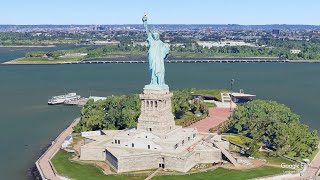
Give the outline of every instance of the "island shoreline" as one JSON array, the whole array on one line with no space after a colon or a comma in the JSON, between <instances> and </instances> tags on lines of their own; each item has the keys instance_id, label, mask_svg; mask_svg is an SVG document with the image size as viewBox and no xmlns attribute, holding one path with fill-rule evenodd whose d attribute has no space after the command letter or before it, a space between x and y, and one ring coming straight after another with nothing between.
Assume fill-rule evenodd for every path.
<instances>
[{"instance_id":1,"label":"island shoreline","mask_svg":"<svg viewBox=\"0 0 320 180\"><path fill-rule=\"evenodd\" d=\"M53 140L51 144L49 144L45 151L45 152L41 154L41 155L35 163L33 167L31 167L32 173L31 171L31 176L33 175L37 176L37 172L35 171L37 170L42 180L43 179L53 179L57 178L59 179L54 168L51 163L51 159L59 150L61 146L61 145L66 137L73 132L73 127L78 124L81 118L82 117L77 117L71 122L69 126L68 126ZM36 170L35 170L34 166L36 166Z\"/></svg>"},{"instance_id":2,"label":"island shoreline","mask_svg":"<svg viewBox=\"0 0 320 180\"><path fill-rule=\"evenodd\" d=\"M6 46L0 45L0 48L43 48L58 47L55 45L42 45L44 46L40 45L21 45L13 46L15 45L11 46Z\"/></svg>"},{"instance_id":3,"label":"island shoreline","mask_svg":"<svg viewBox=\"0 0 320 180\"><path fill-rule=\"evenodd\" d=\"M212 58L213 59L207 58L198 58L190 59L184 58L182 59L174 59L166 60L165 63L320 63L320 60L282 60L278 59L278 60L275 59L265 60L265 57L262 61L258 58L220 58L216 59ZM18 59L7 61L0 64L5 65L50 65L71 64L107 64L112 63L116 64L125 63L147 63L147 61L145 60L129 60L129 58L121 58L118 60L95 60L98 59L109 59L107 58L102 58L88 59L80 61L59 61L53 62L47 61L42 61L38 62L34 61L26 62L28 61L18 61L23 58L18 58ZM113 58L108 58L111 59L115 59Z\"/></svg>"}]
</instances>

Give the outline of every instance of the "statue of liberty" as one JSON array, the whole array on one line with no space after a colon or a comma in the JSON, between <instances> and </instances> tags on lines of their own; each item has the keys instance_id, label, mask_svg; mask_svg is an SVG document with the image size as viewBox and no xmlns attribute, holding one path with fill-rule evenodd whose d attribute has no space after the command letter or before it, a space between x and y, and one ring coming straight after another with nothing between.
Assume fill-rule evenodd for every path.
<instances>
[{"instance_id":1,"label":"statue of liberty","mask_svg":"<svg viewBox=\"0 0 320 180\"><path fill-rule=\"evenodd\" d=\"M153 31L149 31L147 22L147 18L146 14L145 14L142 19L147 35L147 39L149 47L148 54L149 68L150 72L151 80L150 84L145 86L145 89L155 90L168 89L168 87L165 83L164 77L165 75L164 59L166 59L170 50L169 45L165 44L160 40L160 36L159 32Z\"/></svg>"}]
</instances>

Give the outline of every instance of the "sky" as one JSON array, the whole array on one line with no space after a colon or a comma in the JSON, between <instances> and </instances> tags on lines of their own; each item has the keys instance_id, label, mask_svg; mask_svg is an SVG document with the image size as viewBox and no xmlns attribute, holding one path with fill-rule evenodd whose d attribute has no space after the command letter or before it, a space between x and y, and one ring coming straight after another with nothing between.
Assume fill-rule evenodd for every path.
<instances>
[{"instance_id":1,"label":"sky","mask_svg":"<svg viewBox=\"0 0 320 180\"><path fill-rule=\"evenodd\" d=\"M0 0L0 24L140 24L142 15L147 12L150 24L235 24L250 25L273 24L297 24L320 25L320 0L47 0Z\"/></svg>"}]
</instances>

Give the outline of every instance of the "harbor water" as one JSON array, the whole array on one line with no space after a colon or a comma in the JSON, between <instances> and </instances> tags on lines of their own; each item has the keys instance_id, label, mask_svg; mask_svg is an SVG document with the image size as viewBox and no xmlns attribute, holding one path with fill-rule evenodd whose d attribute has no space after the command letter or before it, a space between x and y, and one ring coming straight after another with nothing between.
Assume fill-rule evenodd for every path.
<instances>
[{"instance_id":1,"label":"harbor water","mask_svg":"<svg viewBox=\"0 0 320 180\"><path fill-rule=\"evenodd\" d=\"M0 65L0 123L2 140L0 144L0 179L8 179L19 180L28 178L28 170L34 163L45 147L69 124L80 114L80 109L75 106L48 106L47 101L51 96L72 92L76 92L82 96L103 96L136 93L140 93L144 85L148 83L148 69L147 64L84 64L82 65ZM232 63L228 64L212 63L206 63L188 64L182 63L180 64L166 64L166 82L172 90L186 88L206 88L229 89L231 79L235 79L234 89L244 89L246 93L256 94L257 98L274 100L287 105L295 112L301 115L302 122L307 124L313 129L320 131L320 111L318 111L320 86L320 64L297 64L275 63ZM0 61L16 58L17 55L0 49ZM4 51L8 53L3 56Z\"/></svg>"}]
</instances>

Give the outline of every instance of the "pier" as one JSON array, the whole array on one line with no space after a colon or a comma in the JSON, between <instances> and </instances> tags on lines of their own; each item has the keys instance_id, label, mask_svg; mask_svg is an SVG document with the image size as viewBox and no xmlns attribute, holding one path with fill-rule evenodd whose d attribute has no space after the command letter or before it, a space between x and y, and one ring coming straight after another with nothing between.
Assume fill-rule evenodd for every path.
<instances>
[{"instance_id":1,"label":"pier","mask_svg":"<svg viewBox=\"0 0 320 180\"><path fill-rule=\"evenodd\" d=\"M48 105L72 105L83 106L87 103L89 99L92 99L93 101L104 100L106 99L106 97L92 96L88 97L90 98L81 97L80 95L76 95L76 93L72 93L73 96L68 98L66 98L66 95L53 96L52 98L48 100Z\"/></svg>"},{"instance_id":2,"label":"pier","mask_svg":"<svg viewBox=\"0 0 320 180\"><path fill-rule=\"evenodd\" d=\"M86 104L89 99L90 98L85 98L78 95L74 92L72 93L70 93L63 95L54 96L50 99L48 99L48 105L56 105L60 104L69 105L75 105L82 106Z\"/></svg>"},{"instance_id":3,"label":"pier","mask_svg":"<svg viewBox=\"0 0 320 180\"><path fill-rule=\"evenodd\" d=\"M79 99L66 101L65 100L63 104L66 105L71 105L84 106L87 102L89 99L90 98L81 98Z\"/></svg>"}]
</instances>

